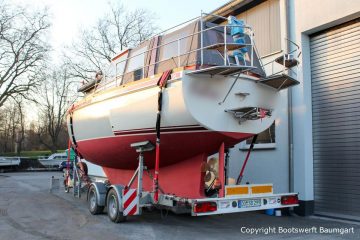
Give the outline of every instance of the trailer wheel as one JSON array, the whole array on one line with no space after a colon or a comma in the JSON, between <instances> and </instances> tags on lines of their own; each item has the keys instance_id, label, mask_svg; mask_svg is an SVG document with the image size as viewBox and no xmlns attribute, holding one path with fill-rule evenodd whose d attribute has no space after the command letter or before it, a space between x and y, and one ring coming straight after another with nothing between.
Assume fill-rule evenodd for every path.
<instances>
[{"instance_id":1,"label":"trailer wheel","mask_svg":"<svg viewBox=\"0 0 360 240\"><path fill-rule=\"evenodd\" d=\"M107 213L111 221L117 223L126 221L126 216L123 216L122 212L119 211L120 202L117 195L116 191L113 189L111 189L108 194L107 199Z\"/></svg>"},{"instance_id":2,"label":"trailer wheel","mask_svg":"<svg viewBox=\"0 0 360 240\"><path fill-rule=\"evenodd\" d=\"M91 214L96 215L102 213L104 209L104 206L99 206L98 204L98 200L96 190L97 189L93 186L91 186L88 191L88 207Z\"/></svg>"}]
</instances>

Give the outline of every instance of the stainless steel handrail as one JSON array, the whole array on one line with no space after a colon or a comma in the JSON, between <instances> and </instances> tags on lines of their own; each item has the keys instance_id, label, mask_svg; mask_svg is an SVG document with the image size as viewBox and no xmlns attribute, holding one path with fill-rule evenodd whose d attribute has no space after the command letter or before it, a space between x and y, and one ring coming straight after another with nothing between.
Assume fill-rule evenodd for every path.
<instances>
[{"instance_id":1,"label":"stainless steel handrail","mask_svg":"<svg viewBox=\"0 0 360 240\"><path fill-rule=\"evenodd\" d=\"M150 48L143 52L130 56L123 60L116 63L115 66L116 70L119 64L126 64L130 60L136 57L140 56L144 56L153 50L157 50L162 47L175 43L177 43L177 55L175 56L160 60L150 64L143 65L143 66L133 70L125 73L125 66L122 74L118 74L115 70L116 73L112 80L108 81L106 73L104 75L103 80L95 84L95 92L118 86L122 85L122 79L125 74L133 72L142 69L142 76L145 77L145 69L149 68L149 67L172 59L177 58L177 65L180 66L181 64L181 58L182 56L190 54L194 52L201 51L201 58L200 65L203 66L203 50L209 48L209 46L204 46L203 33L211 30L219 28L223 28L224 42L217 42L217 44L224 44L224 50L223 54L224 62L224 66L228 66L229 64L227 61L228 57L228 53L227 36L228 28L239 27L244 28L246 33L250 38L250 43L245 43L240 45L247 46L251 46L251 50L250 55L251 66L253 66L254 45L253 36L253 31L251 27L247 25L240 26L238 25L218 25L204 29L203 28L203 16L215 16L212 14L208 14L202 12L200 17L194 18L196 20L200 18L201 30L193 33L154 47ZM200 47L193 50L190 50L184 53L181 53L181 41L199 34L200 34ZM121 79L118 85L117 81L118 79ZM183 25L183 23L176 26L177 27ZM225 19L224 17L216 16ZM189 21L185 22L188 23Z\"/></svg>"},{"instance_id":2,"label":"stainless steel handrail","mask_svg":"<svg viewBox=\"0 0 360 240\"><path fill-rule=\"evenodd\" d=\"M281 70L275 72L274 67L275 69L276 58L264 64L262 64L262 68L263 67L270 65L271 65L271 73L266 75L271 76L281 73L285 74L288 72L286 71L291 71L295 73L297 75L298 68L298 64L297 62L296 69L297 67L296 72L292 69L285 66L286 56L293 56L295 60L298 60L299 56L301 55L300 46L287 38L283 39L291 44L295 45L296 48L294 50L287 52L281 51L281 53L283 54L279 55L283 57L283 63L281 69Z\"/></svg>"}]
</instances>

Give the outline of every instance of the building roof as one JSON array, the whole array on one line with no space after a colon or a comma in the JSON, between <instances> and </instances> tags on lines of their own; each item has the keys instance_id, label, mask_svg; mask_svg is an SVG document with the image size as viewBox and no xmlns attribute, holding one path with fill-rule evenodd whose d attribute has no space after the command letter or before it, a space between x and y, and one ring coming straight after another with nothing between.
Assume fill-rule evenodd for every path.
<instances>
[{"instance_id":1,"label":"building roof","mask_svg":"<svg viewBox=\"0 0 360 240\"><path fill-rule=\"evenodd\" d=\"M216 9L211 12L211 14L222 16L226 17L230 15L237 15L261 3L267 1L265 0L232 0ZM219 23L223 21L224 20L219 18L213 17L209 17L208 21L213 21L211 22Z\"/></svg>"}]
</instances>

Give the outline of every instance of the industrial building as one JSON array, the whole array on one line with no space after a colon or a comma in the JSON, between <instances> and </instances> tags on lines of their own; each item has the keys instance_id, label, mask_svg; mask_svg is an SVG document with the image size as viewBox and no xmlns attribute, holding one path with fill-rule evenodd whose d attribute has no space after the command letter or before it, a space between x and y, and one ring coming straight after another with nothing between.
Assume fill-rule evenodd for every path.
<instances>
[{"instance_id":1,"label":"industrial building","mask_svg":"<svg viewBox=\"0 0 360 240\"><path fill-rule=\"evenodd\" d=\"M299 192L300 207L294 209L298 214L306 216L314 214L339 218L360 220L360 209L357 204L360 200L360 156L360 114L359 108L360 82L360 69L357 64L360 60L360 0L347 0L343 1L331 0L324 1L316 0L235 0L217 8L211 13L225 17L232 15L243 20L254 29L257 48L264 64L271 62L293 47L287 39L298 44L302 53L299 57L299 69L292 75L300 81L299 85L281 92L282 96L281 110L273 125L259 136L253 152L247 165L243 182L255 183L273 183L275 193ZM247 141L239 144L230 150L229 167L229 177L237 179L251 141ZM102 175L102 169L91 167L89 174ZM225 20L213 17L210 21L221 24ZM265 69L269 75L274 70L267 66Z\"/></svg>"},{"instance_id":2,"label":"industrial building","mask_svg":"<svg viewBox=\"0 0 360 240\"><path fill-rule=\"evenodd\" d=\"M270 62L291 47L286 39L296 42L300 47L302 54L299 58L300 67L294 74L301 84L283 92L281 112L271 128L260 135L246 170L244 181L252 183L274 182L275 192L285 192L290 191L299 192L300 207L294 210L301 215L309 215L314 214L339 218L360 220L360 209L357 204L360 200L360 147L360 109L360 70L358 66L360 59L360 0L347 0L343 1L331 0L324 1L316 0L237 0L227 3L212 12L225 17L232 15L242 19L254 29L257 48L264 63ZM249 146L247 142L238 145L230 151L230 176L236 178ZM225 20L213 17L212 22L220 23Z\"/></svg>"}]
</instances>

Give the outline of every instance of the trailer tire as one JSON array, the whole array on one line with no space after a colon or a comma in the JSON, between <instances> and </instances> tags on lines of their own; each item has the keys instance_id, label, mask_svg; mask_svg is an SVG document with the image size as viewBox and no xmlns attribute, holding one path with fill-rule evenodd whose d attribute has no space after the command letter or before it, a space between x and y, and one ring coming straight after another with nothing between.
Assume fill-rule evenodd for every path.
<instances>
[{"instance_id":1,"label":"trailer tire","mask_svg":"<svg viewBox=\"0 0 360 240\"><path fill-rule=\"evenodd\" d=\"M92 185L91 185L88 191L88 206L89 210L92 215L96 215L102 213L104 209L104 206L99 206L99 204L97 196L96 188Z\"/></svg>"},{"instance_id":2,"label":"trailer tire","mask_svg":"<svg viewBox=\"0 0 360 240\"><path fill-rule=\"evenodd\" d=\"M107 213L111 221L115 223L118 223L126 221L126 216L123 216L123 214L119 209L120 204L121 204L117 195L117 193L115 189L110 189L110 190L107 196Z\"/></svg>"}]
</instances>

